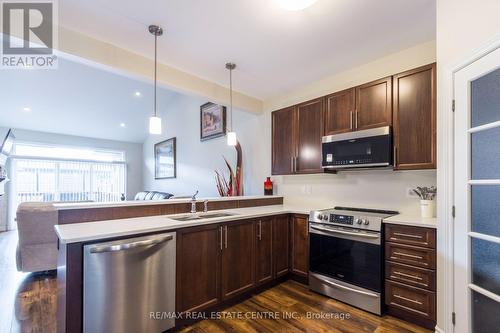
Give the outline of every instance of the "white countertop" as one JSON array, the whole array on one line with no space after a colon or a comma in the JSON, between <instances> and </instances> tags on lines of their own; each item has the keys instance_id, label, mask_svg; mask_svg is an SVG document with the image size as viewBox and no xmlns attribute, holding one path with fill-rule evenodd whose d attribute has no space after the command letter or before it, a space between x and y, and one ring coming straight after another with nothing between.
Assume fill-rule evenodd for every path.
<instances>
[{"instance_id":1,"label":"white countertop","mask_svg":"<svg viewBox=\"0 0 500 333\"><path fill-rule=\"evenodd\" d=\"M52 203L52 206L59 210L76 209L102 208L126 206L160 205L182 203L191 203L191 198L183 198L181 199L150 200L140 201L142 200L137 200L114 202L94 202ZM196 202L202 202L206 200L213 202L214 201L248 200L257 199L284 198L281 196L261 196L255 195L253 196L245 196L223 197L216 197L198 198Z\"/></svg>"},{"instance_id":2,"label":"white countertop","mask_svg":"<svg viewBox=\"0 0 500 333\"><path fill-rule=\"evenodd\" d=\"M423 218L419 216L415 216L403 214L399 214L385 219L383 221L384 223L388 223L406 225L420 227L437 228L437 218Z\"/></svg>"},{"instance_id":3,"label":"white countertop","mask_svg":"<svg viewBox=\"0 0 500 333\"><path fill-rule=\"evenodd\" d=\"M55 231L61 242L66 243L71 243L92 241L102 239L136 235L153 232L164 231L188 227L260 217L283 214L309 214L311 208L281 205L274 205L270 206L263 206L216 211L210 211L209 213L223 212L232 214L230 216L189 221L178 221L173 219L173 217L186 215L190 213L121 219L60 225L55 225ZM415 226L437 228L436 218L428 219L401 214L385 219L383 223L390 223Z\"/></svg>"},{"instance_id":4,"label":"white countertop","mask_svg":"<svg viewBox=\"0 0 500 333\"><path fill-rule=\"evenodd\" d=\"M187 215L185 214L166 215L156 216L122 219L60 225L55 225L55 231L61 242L66 243L71 243L91 241L101 239L112 238L133 235L137 235L145 233L170 230L187 227L204 225L208 224L239 220L273 215L295 213L296 214L309 214L310 209L293 207L281 205L274 205L270 206L264 206L216 211L210 211L210 213L219 212L231 213L231 216L190 221L176 221L171 217Z\"/></svg>"}]
</instances>

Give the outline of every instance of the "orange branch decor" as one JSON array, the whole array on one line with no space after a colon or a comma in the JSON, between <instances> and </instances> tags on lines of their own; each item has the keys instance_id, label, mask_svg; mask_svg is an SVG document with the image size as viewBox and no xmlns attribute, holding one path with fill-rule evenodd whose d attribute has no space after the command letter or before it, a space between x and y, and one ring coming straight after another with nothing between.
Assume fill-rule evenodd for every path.
<instances>
[{"instance_id":1,"label":"orange branch decor","mask_svg":"<svg viewBox=\"0 0 500 333\"><path fill-rule=\"evenodd\" d=\"M235 196L239 196L243 195L242 176L242 151L241 146L238 141L235 147L237 154L237 160L235 172L234 171L227 159L223 156L229 175L227 180L225 175L217 170L215 170L215 179L218 192L221 197Z\"/></svg>"}]
</instances>

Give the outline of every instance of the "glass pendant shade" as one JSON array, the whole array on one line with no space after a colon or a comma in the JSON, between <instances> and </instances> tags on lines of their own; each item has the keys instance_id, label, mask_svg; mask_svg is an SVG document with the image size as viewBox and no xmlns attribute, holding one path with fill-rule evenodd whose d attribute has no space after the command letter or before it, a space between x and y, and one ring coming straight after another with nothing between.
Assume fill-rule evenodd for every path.
<instances>
[{"instance_id":1,"label":"glass pendant shade","mask_svg":"<svg viewBox=\"0 0 500 333\"><path fill-rule=\"evenodd\" d=\"M149 133L152 134L157 135L161 134L162 130L162 127L161 118L156 116L151 116L149 119Z\"/></svg>"},{"instance_id":2,"label":"glass pendant shade","mask_svg":"<svg viewBox=\"0 0 500 333\"><path fill-rule=\"evenodd\" d=\"M236 146L237 144L237 139L236 132L230 131L231 132L227 132L227 145L230 146Z\"/></svg>"}]
</instances>

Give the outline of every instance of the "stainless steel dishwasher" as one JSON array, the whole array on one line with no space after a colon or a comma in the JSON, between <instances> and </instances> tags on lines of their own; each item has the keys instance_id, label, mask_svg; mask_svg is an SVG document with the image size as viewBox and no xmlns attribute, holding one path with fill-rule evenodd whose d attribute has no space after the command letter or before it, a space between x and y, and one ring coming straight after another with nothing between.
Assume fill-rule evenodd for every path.
<instances>
[{"instance_id":1,"label":"stainless steel dishwasher","mask_svg":"<svg viewBox=\"0 0 500 333\"><path fill-rule=\"evenodd\" d=\"M84 245L83 314L83 332L88 333L115 333L140 332L155 333L162 332L174 326L173 314L175 310L175 280L176 236L175 232L88 245Z\"/></svg>"}]
</instances>

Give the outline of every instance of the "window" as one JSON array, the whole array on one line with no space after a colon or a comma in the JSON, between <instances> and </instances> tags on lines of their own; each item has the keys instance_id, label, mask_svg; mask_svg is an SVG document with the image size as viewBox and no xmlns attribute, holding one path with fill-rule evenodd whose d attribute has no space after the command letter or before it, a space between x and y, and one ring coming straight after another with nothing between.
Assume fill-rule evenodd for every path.
<instances>
[{"instance_id":1,"label":"window","mask_svg":"<svg viewBox=\"0 0 500 333\"><path fill-rule=\"evenodd\" d=\"M126 190L126 167L124 153L119 151L108 151L102 150L17 143L14 148L13 161L13 177L15 196L17 200L17 204L28 201L91 201L104 202L119 201Z\"/></svg>"}]
</instances>

